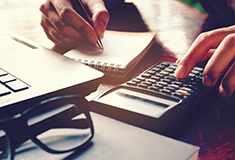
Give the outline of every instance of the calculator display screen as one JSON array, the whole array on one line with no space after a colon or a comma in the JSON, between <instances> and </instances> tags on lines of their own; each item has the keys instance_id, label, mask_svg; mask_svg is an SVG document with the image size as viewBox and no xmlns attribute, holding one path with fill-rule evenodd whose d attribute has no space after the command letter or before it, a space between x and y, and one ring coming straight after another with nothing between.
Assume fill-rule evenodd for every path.
<instances>
[{"instance_id":1,"label":"calculator display screen","mask_svg":"<svg viewBox=\"0 0 235 160\"><path fill-rule=\"evenodd\" d=\"M99 101L105 104L115 107L130 111L141 114L147 115L153 117L159 117L170 107L174 106L179 103L178 102L169 100L167 99L163 99L163 98L150 95L123 88L119 88L119 89L113 91L99 98L98 102Z\"/></svg>"},{"instance_id":2,"label":"calculator display screen","mask_svg":"<svg viewBox=\"0 0 235 160\"><path fill-rule=\"evenodd\" d=\"M168 107L169 105L158 102L148 99L141 97L140 97L133 95L128 94L121 92L117 92L117 94L121 96L126 98L135 103L139 103L145 105L147 105L161 109L164 109Z\"/></svg>"}]
</instances>

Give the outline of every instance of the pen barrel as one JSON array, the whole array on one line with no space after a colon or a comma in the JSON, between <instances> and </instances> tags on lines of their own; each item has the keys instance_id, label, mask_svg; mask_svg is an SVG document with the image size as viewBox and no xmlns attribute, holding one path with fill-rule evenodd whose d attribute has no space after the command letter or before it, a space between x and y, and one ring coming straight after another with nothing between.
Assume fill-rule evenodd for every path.
<instances>
[{"instance_id":1,"label":"pen barrel","mask_svg":"<svg viewBox=\"0 0 235 160\"><path fill-rule=\"evenodd\" d=\"M91 18L91 14L88 8L83 4L81 0L71 0L72 5L74 9L79 15L83 17L84 20L88 22L92 27L93 25L93 23Z\"/></svg>"},{"instance_id":2,"label":"pen barrel","mask_svg":"<svg viewBox=\"0 0 235 160\"><path fill-rule=\"evenodd\" d=\"M93 24L91 17L91 14L89 10L83 3L81 0L71 0L72 5L74 9L79 15L83 17L83 19L87 22L93 27L94 27ZM98 40L96 44L99 45L97 46L103 50L103 46L99 37L98 36Z\"/></svg>"}]
</instances>

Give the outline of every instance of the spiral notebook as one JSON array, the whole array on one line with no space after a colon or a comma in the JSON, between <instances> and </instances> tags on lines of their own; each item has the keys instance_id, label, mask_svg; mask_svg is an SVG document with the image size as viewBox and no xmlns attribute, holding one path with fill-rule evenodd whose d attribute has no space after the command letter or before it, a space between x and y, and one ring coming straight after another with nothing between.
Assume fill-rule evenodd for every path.
<instances>
[{"instance_id":1,"label":"spiral notebook","mask_svg":"<svg viewBox=\"0 0 235 160\"><path fill-rule=\"evenodd\" d=\"M104 36L105 37L101 40L104 46L104 50L100 49L94 44L89 44L80 46L65 53L64 55L79 62L87 65L103 72L108 76L115 77L123 78L131 72L131 71L141 59L147 52L151 46L154 40L155 32L130 32L116 31L112 31L106 30Z\"/></svg>"}]
</instances>

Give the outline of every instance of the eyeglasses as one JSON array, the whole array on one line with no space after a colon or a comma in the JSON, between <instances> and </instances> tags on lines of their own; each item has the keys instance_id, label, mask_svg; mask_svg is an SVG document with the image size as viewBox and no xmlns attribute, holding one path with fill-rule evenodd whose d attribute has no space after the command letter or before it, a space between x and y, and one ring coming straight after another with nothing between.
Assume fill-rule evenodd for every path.
<instances>
[{"instance_id":1,"label":"eyeglasses","mask_svg":"<svg viewBox=\"0 0 235 160\"><path fill-rule=\"evenodd\" d=\"M94 130L93 123L90 116L88 103L84 98L74 95L68 95L64 96L60 96L51 98L40 102L28 108L13 116L6 118L0 120L0 160L4 159L13 160L14 158L16 148L29 139L41 148L46 151L50 153L64 153L77 150L83 148L92 138L94 134Z\"/></svg>"}]
</instances>

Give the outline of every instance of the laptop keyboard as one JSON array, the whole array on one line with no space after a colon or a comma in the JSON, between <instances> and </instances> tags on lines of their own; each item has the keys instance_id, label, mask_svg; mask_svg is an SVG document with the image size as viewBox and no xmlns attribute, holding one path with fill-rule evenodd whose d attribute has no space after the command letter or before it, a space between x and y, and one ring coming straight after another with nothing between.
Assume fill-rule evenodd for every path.
<instances>
[{"instance_id":1,"label":"laptop keyboard","mask_svg":"<svg viewBox=\"0 0 235 160\"><path fill-rule=\"evenodd\" d=\"M25 83L20 80L14 76L10 74L6 71L0 68L0 97L11 94L12 93L13 93L25 90L29 88L29 86Z\"/></svg>"}]
</instances>

